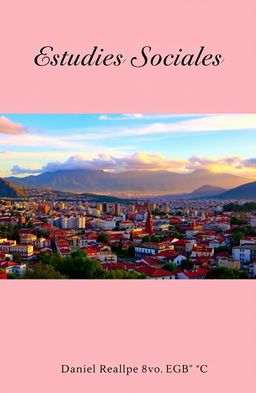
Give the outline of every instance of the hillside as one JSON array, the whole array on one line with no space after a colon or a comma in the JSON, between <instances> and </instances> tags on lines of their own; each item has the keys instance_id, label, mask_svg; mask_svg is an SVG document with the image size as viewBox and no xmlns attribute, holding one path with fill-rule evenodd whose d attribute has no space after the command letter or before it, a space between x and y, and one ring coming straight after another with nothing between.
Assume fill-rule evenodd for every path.
<instances>
[{"instance_id":1,"label":"hillside","mask_svg":"<svg viewBox=\"0 0 256 393\"><path fill-rule=\"evenodd\" d=\"M4 179L0 178L0 197L12 198L16 198L25 197L27 196L25 190L24 192L23 188L8 181Z\"/></svg>"},{"instance_id":2,"label":"hillside","mask_svg":"<svg viewBox=\"0 0 256 393\"><path fill-rule=\"evenodd\" d=\"M193 199L193 197L198 198L204 197L215 196L220 194L226 191L226 188L215 186L210 185L207 185L200 187L192 192L190 195Z\"/></svg>"},{"instance_id":3,"label":"hillside","mask_svg":"<svg viewBox=\"0 0 256 393\"><path fill-rule=\"evenodd\" d=\"M238 199L245 200L256 200L256 181L254 182L248 183L232 189L218 196L217 198L223 199L234 200L240 200Z\"/></svg>"}]
</instances>

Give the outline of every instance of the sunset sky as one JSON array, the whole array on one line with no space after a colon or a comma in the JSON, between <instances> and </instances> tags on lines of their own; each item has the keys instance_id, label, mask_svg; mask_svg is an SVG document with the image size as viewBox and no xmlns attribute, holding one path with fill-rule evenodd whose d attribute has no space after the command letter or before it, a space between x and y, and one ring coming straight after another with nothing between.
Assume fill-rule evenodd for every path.
<instances>
[{"instance_id":1,"label":"sunset sky","mask_svg":"<svg viewBox=\"0 0 256 393\"><path fill-rule=\"evenodd\" d=\"M75 114L53 115L35 114L31 115L23 114L16 115L2 114L0 118L0 176L22 176L60 169L85 168L110 170L115 171L149 169L154 170L158 169L179 172L186 172L201 168L244 176L252 179L256 179L256 115L252 114L218 115L183 115L125 114L113 115L97 114L85 115Z\"/></svg>"}]
</instances>

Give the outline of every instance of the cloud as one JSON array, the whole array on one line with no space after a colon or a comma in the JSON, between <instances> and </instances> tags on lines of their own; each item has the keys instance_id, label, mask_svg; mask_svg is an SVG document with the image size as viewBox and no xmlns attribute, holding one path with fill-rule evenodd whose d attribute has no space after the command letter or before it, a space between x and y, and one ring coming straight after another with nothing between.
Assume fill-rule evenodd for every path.
<instances>
[{"instance_id":1,"label":"cloud","mask_svg":"<svg viewBox=\"0 0 256 393\"><path fill-rule=\"evenodd\" d=\"M121 157L115 157L111 155L104 154L100 154L96 157L91 159L85 159L78 155L70 157L66 161L62 162L58 161L49 163L42 168L42 172L49 171L54 171L62 169L97 169L113 171L119 172L129 170L134 170L147 169L151 170L163 168L164 169L171 167L180 167L184 163L180 160L170 160L160 154L152 154L144 152L139 152L132 154Z\"/></svg>"},{"instance_id":2,"label":"cloud","mask_svg":"<svg viewBox=\"0 0 256 393\"><path fill-rule=\"evenodd\" d=\"M252 130L256 131L256 114L215 115L199 115L195 118L184 119L184 115L158 115L150 114L146 115L136 114L124 114L119 116L111 115L100 115L101 118L114 120L134 119L134 126L129 124L129 126L116 122L116 124L111 123L111 127L101 126L94 127L94 126L70 130L69 134L58 129L58 133L52 134L46 133L42 134L30 132L20 125L13 123L5 117L0 117L0 144L9 148L20 147L38 147L42 148L50 146L59 150L66 151L71 149L76 152L89 151L105 151L104 146L92 146L92 144L101 141L107 141L124 138L124 140L132 136L130 139L134 144L147 140L147 141L163 138L168 138L173 135L189 135L207 132L218 132L240 130ZM147 124L139 122L141 118L148 120ZM165 120L161 121L161 119L172 117L172 121ZM22 138L17 138L16 134L24 134ZM122 147L123 151L127 151L127 146ZM153 118L156 121L152 122Z\"/></svg>"},{"instance_id":3,"label":"cloud","mask_svg":"<svg viewBox=\"0 0 256 393\"><path fill-rule=\"evenodd\" d=\"M125 114L115 115L105 114L99 115L99 120L127 120L136 119L134 120L141 119L147 120L166 119L174 119L182 117L183 118L190 117L200 117L200 115L188 114L181 114L183 115L177 114L141 114L131 113L129 114Z\"/></svg>"},{"instance_id":4,"label":"cloud","mask_svg":"<svg viewBox=\"0 0 256 393\"><path fill-rule=\"evenodd\" d=\"M255 168L256 170L256 158L249 158L251 159L247 159L242 162L242 164L244 167Z\"/></svg>"},{"instance_id":5,"label":"cloud","mask_svg":"<svg viewBox=\"0 0 256 393\"><path fill-rule=\"evenodd\" d=\"M230 173L243 175L244 168L246 174L256 177L256 158L244 159L238 156L228 156L217 158L193 156L186 159L168 158L161 154L153 154L146 152L137 152L133 154L128 154L121 157L105 154L99 154L95 157L91 158L86 158L79 155L72 156L63 161L56 161L50 162L38 169L31 169L23 168L17 165L12 167L12 173L17 174L51 172L59 170L84 169L99 170L104 170L114 172L121 172L131 170L166 170L180 173L184 173L199 169L205 169L214 172Z\"/></svg>"},{"instance_id":6,"label":"cloud","mask_svg":"<svg viewBox=\"0 0 256 393\"><path fill-rule=\"evenodd\" d=\"M99 154L95 158L87 159L84 158L79 155L71 156L67 160L50 162L39 169L32 169L22 168L17 165L13 166L11 170L13 174L48 172L47 171L53 172L58 170L79 169L90 169L94 170L97 169L118 172L130 170L139 170L143 169L150 170L175 168L178 169L187 163L187 161L177 159L173 160L167 158L160 154L152 154L145 152L138 152L133 154L117 157L105 154Z\"/></svg>"},{"instance_id":7,"label":"cloud","mask_svg":"<svg viewBox=\"0 0 256 393\"><path fill-rule=\"evenodd\" d=\"M12 122L8 118L4 116L0 116L0 133L4 134L19 135L28 132L27 129L20 124Z\"/></svg>"},{"instance_id":8,"label":"cloud","mask_svg":"<svg viewBox=\"0 0 256 393\"><path fill-rule=\"evenodd\" d=\"M18 165L14 165L11 170L11 171L13 175L28 174L36 174L41 172L41 170L40 169L36 170L23 168Z\"/></svg>"},{"instance_id":9,"label":"cloud","mask_svg":"<svg viewBox=\"0 0 256 393\"><path fill-rule=\"evenodd\" d=\"M239 168L242 165L243 161L239 156L230 156L219 158L202 157L196 156L194 155L188 159L188 163L187 168L190 169L194 169L197 167L209 167L217 165L221 168L225 166L230 166L235 168Z\"/></svg>"},{"instance_id":10,"label":"cloud","mask_svg":"<svg viewBox=\"0 0 256 393\"><path fill-rule=\"evenodd\" d=\"M256 114L236 114L234 115L208 115L200 118L178 121L170 123L166 123L160 122L152 123L148 125L140 127L126 129L121 131L120 134L124 136L133 135L145 135L163 133L171 134L172 133L186 133L213 132L217 131L240 130L245 130L252 129L256 130Z\"/></svg>"},{"instance_id":11,"label":"cloud","mask_svg":"<svg viewBox=\"0 0 256 393\"><path fill-rule=\"evenodd\" d=\"M142 114L123 114L116 116L104 114L99 116L99 120L121 120L142 119L146 117Z\"/></svg>"}]
</instances>

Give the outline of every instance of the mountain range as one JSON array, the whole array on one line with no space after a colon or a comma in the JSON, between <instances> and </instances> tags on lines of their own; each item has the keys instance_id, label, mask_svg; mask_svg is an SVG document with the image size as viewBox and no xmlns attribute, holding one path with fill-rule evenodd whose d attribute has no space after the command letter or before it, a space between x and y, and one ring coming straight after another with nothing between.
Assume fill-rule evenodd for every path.
<instances>
[{"instance_id":1,"label":"mountain range","mask_svg":"<svg viewBox=\"0 0 256 393\"><path fill-rule=\"evenodd\" d=\"M10 177L9 180L0 178L0 197L15 198L21 198L29 196L33 192L44 194L44 190L49 193L54 192L83 193L81 196L102 200L108 198L117 200L118 198L109 195L121 195L127 197L134 195L139 196L151 196L169 198L181 198L188 199L209 198L233 200L256 200L256 181L248 183L248 179L227 174L216 174L204 170L196 171L190 174L176 174L165 171L149 172L142 171L138 172L125 172L121 174L112 174L101 171L75 170L65 171L49 172L36 176L29 176L22 178ZM207 181L208 179L210 184L206 185L200 185L197 189L192 188L199 184ZM233 187L239 183L243 185ZM98 195L99 192L104 195ZM168 190L169 194L164 191ZM193 191L187 191L193 189Z\"/></svg>"},{"instance_id":2,"label":"mountain range","mask_svg":"<svg viewBox=\"0 0 256 393\"><path fill-rule=\"evenodd\" d=\"M119 196L126 196L180 194L192 193L196 189L206 185L213 187L218 187L226 189L230 189L248 183L248 179L230 174L215 173L205 170L197 170L191 173L184 174L180 174L167 171L130 171L118 173L112 173L101 170L74 169L72 170L61 170L54 172L47 172L37 175L31 175L22 178L11 176L7 180L21 187L46 188L51 188L57 190L76 192L87 192L107 194Z\"/></svg>"}]
</instances>

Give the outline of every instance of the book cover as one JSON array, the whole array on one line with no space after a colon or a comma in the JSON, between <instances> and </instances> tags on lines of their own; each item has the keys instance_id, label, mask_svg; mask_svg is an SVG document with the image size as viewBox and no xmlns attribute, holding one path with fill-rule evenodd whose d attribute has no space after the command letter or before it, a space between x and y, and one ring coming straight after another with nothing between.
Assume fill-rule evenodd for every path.
<instances>
[{"instance_id":1,"label":"book cover","mask_svg":"<svg viewBox=\"0 0 256 393\"><path fill-rule=\"evenodd\" d=\"M148 391L177 392L254 391L255 340L256 214L256 191L255 36L255 1L184 0L180 2L161 0L157 2L139 1L51 1L11 0L1 6L0 172L0 276L1 322L0 385L3 392L109 392Z\"/></svg>"}]
</instances>

